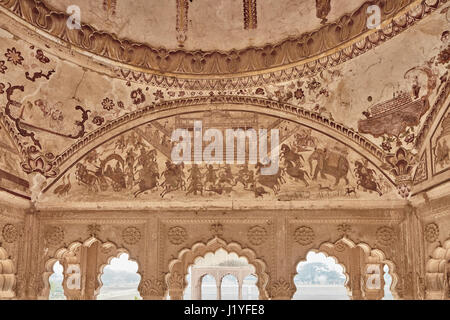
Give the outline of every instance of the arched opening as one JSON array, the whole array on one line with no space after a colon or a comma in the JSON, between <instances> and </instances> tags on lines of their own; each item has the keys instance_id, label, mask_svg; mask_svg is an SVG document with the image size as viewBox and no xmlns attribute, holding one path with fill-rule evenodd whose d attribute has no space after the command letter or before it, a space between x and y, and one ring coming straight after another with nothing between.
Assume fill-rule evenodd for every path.
<instances>
[{"instance_id":1,"label":"arched opening","mask_svg":"<svg viewBox=\"0 0 450 320\"><path fill-rule=\"evenodd\" d=\"M266 271L266 266L263 260L257 258L253 250L246 248L242 248L239 244L234 242L228 243L217 237L206 243L200 242L193 245L191 249L184 249L179 253L178 257L169 263L169 272L165 278L169 293L170 298L176 300L180 300L187 297L186 288L190 288L191 292L191 299L197 300L201 298L199 294L199 284L198 280L202 274L214 274L216 279L229 273L234 274L228 270L224 270L225 266L219 266L220 263L230 263L234 266L236 262L231 262L228 260L236 260L240 261L237 269L246 270L236 278L243 280L247 276L252 274L256 276L256 286L259 288L259 299L268 299L268 294L266 288L269 277ZM216 259L213 266L222 269L219 273L215 273L210 270L211 266L206 265L209 271L201 270L201 266L195 266L199 261L202 262L208 261L208 257L214 257L217 251L222 255L222 260ZM228 255L233 256L233 259L227 259ZM244 261L245 266L241 265ZM232 266L226 268L234 268Z\"/></svg>"},{"instance_id":2,"label":"arched opening","mask_svg":"<svg viewBox=\"0 0 450 320\"><path fill-rule=\"evenodd\" d=\"M239 298L239 284L237 279L235 275L227 274L222 278L220 290L221 290L221 296L222 300L238 300Z\"/></svg>"},{"instance_id":3,"label":"arched opening","mask_svg":"<svg viewBox=\"0 0 450 320\"><path fill-rule=\"evenodd\" d=\"M138 288L141 278L141 276L137 273L138 269L138 265L136 262L129 260L129 255L125 253L119 255L119 257L111 259L110 263L104 267L103 272L100 278L102 284L97 300L142 300Z\"/></svg>"},{"instance_id":4,"label":"arched opening","mask_svg":"<svg viewBox=\"0 0 450 320\"><path fill-rule=\"evenodd\" d=\"M107 292L112 290L116 291L116 295L111 296L110 299L131 299L140 298L136 283L139 284L141 276L138 271L138 264L136 261L129 259L127 249L119 248L112 242L103 242L95 237L91 237L83 242L74 242L67 246L56 250L55 255L45 262L45 271L42 275L44 286L39 295L39 299L49 299L51 291L51 283L50 278L54 273L55 280L62 284L64 294L67 300L96 300L101 292L103 285L103 279L106 281ZM126 273L135 279L127 279L124 284L123 279L117 278L111 281L110 276L110 270L120 269L120 274ZM125 294L119 295L117 291L125 291ZM58 275L60 272L63 276L62 281ZM106 299L104 293L100 299ZM102 278L106 270L106 278Z\"/></svg>"},{"instance_id":5,"label":"arched opening","mask_svg":"<svg viewBox=\"0 0 450 320\"><path fill-rule=\"evenodd\" d=\"M297 288L297 290L293 297L293 300L349 300L348 290L345 285L347 277L345 273L345 267L337 263L336 259L329 257L322 253L318 253L311 251L306 255L306 261L300 262L297 266L297 273L294 278L294 282Z\"/></svg>"},{"instance_id":6,"label":"arched opening","mask_svg":"<svg viewBox=\"0 0 450 320\"><path fill-rule=\"evenodd\" d=\"M257 284L257 280L258 280L256 276L252 274L244 278L242 289L243 296L243 300L258 300L259 298L259 290L256 284Z\"/></svg>"},{"instance_id":7,"label":"arched opening","mask_svg":"<svg viewBox=\"0 0 450 320\"><path fill-rule=\"evenodd\" d=\"M64 277L63 273L64 269L62 265L61 265L59 261L56 261L53 266L53 273L49 278L50 291L49 296L49 300L67 300L66 295L65 297L63 285Z\"/></svg>"},{"instance_id":8,"label":"arched opening","mask_svg":"<svg viewBox=\"0 0 450 320\"><path fill-rule=\"evenodd\" d=\"M194 264L188 268L188 273L186 277L187 286L184 292L184 299L203 300L242 300L244 297L244 280L247 279L247 293L246 298L249 299L248 289L250 286L250 299L258 299L259 293L259 289L255 289L258 278L255 275L255 267L248 263L246 257L239 257L235 252L229 253L220 247L215 253L209 252L203 257L196 258Z\"/></svg>"},{"instance_id":9,"label":"arched opening","mask_svg":"<svg viewBox=\"0 0 450 320\"><path fill-rule=\"evenodd\" d=\"M212 276L208 274L205 275L201 277L201 300L217 300L217 284L216 279Z\"/></svg>"}]
</instances>

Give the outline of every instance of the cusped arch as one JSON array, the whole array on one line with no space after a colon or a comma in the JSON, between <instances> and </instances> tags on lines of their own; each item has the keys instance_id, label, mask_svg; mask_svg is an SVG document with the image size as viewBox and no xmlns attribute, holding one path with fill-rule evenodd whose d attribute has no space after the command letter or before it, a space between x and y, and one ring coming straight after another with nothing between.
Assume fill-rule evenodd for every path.
<instances>
[{"instance_id":1,"label":"cusped arch","mask_svg":"<svg viewBox=\"0 0 450 320\"><path fill-rule=\"evenodd\" d=\"M261 259L259 259L254 251L248 248L242 248L240 244L233 242L228 243L221 239L216 237L205 244L202 242L195 243L190 249L185 249L181 250L177 258L173 260L169 263L169 271L165 278L169 291L170 296L173 297L177 295L181 295L186 288L187 284L185 280L189 267L195 263L196 258L203 257L208 253L214 253L219 250L222 249L229 253L235 253L240 257L246 258L247 262L254 266L256 275L258 279L256 284L260 293L260 299L268 299L268 295L266 289L269 279L266 263Z\"/></svg>"},{"instance_id":2,"label":"cusped arch","mask_svg":"<svg viewBox=\"0 0 450 320\"><path fill-rule=\"evenodd\" d=\"M331 243L325 243L320 246L320 250L325 250L329 249L342 250L342 246L346 246L349 248L356 248L358 247L362 249L365 255L365 264L375 263L380 264L386 264L389 268L389 274L392 278L392 282L390 288L392 294L395 299L399 299L396 289L397 283L398 285L399 278L396 272L396 266L392 260L387 259L386 254L382 250L378 249L372 249L370 245L366 243L362 242L357 244L350 239L345 236L333 244Z\"/></svg>"},{"instance_id":3,"label":"cusped arch","mask_svg":"<svg viewBox=\"0 0 450 320\"><path fill-rule=\"evenodd\" d=\"M386 255L381 249L372 249L371 246L366 243L361 242L357 244L350 239L344 236L333 243L329 242L322 243L318 248L313 248L306 253L313 251L322 253L329 257L333 258L337 263L343 267L346 278L345 285L349 293L352 291L350 282L352 278L351 267L345 259L341 259L337 257L349 249L361 248L364 253L364 264L386 264L389 268L389 274L392 278L392 282L390 288L392 294L395 299L399 297L397 293L396 288L399 278L396 272L396 268L394 262L391 260L387 259ZM301 262L306 260L306 255L297 262L296 266Z\"/></svg>"},{"instance_id":4,"label":"cusped arch","mask_svg":"<svg viewBox=\"0 0 450 320\"><path fill-rule=\"evenodd\" d=\"M11 299L16 296L15 292L16 282L17 282L16 275L16 269L13 262L8 255L6 249L0 246L0 299Z\"/></svg>"},{"instance_id":5,"label":"cusped arch","mask_svg":"<svg viewBox=\"0 0 450 320\"><path fill-rule=\"evenodd\" d=\"M302 259L297 262L296 267L296 269L300 262L306 262L307 260L306 256L311 252L324 254L327 258L332 258L336 264L342 267L344 275L346 278L344 285L346 288L349 296L351 292L351 288L349 286L350 275L348 274L346 265L342 262L335 256L331 254L326 251L322 251L321 249L312 249L308 251L307 251L306 255Z\"/></svg>"},{"instance_id":6,"label":"cusped arch","mask_svg":"<svg viewBox=\"0 0 450 320\"><path fill-rule=\"evenodd\" d=\"M356 131L321 114L290 104L257 97L233 96L222 96L206 97L202 96L161 102L153 105L148 105L105 124L82 138L65 150L52 161L52 168L59 168L59 175L44 188L44 193L50 189L62 176L88 153L114 138L142 125L152 121L179 115L197 113L214 110L248 112L260 114L294 122L309 128L341 143L352 149L366 159L379 170L394 185L396 184L381 167L386 156L385 152L378 146Z\"/></svg>"},{"instance_id":7,"label":"cusped arch","mask_svg":"<svg viewBox=\"0 0 450 320\"><path fill-rule=\"evenodd\" d=\"M118 248L116 244L110 241L103 242L103 241L94 237L91 237L83 242L77 241L73 242L67 246L59 249L55 253L55 254L46 261L44 267L44 271L42 275L42 279L45 284L39 297L43 299L48 299L49 293L50 292L49 279L53 272L54 264L59 261L62 265L63 260L69 258L74 258L77 250L83 246L89 247L96 242L99 242L101 246L101 250L105 251L107 256L106 260L98 267L97 274L98 285L97 295L102 286L101 276L102 276L104 268L110 263L112 259L118 257L123 254L129 254L129 260L137 263L138 267L138 273L142 281L142 276L140 273L140 267L138 259L134 258L126 248Z\"/></svg>"},{"instance_id":8,"label":"cusped arch","mask_svg":"<svg viewBox=\"0 0 450 320\"><path fill-rule=\"evenodd\" d=\"M142 281L142 279L141 268L138 260L134 258L132 258L130 253L127 249L123 248L118 248L113 244L110 242L108 243L114 245L115 249L115 254L110 255L106 261L105 262L105 263L99 266L99 270L97 278L99 284L98 289L98 293L99 293L103 285L101 278L104 273L104 268L109 265L114 258L118 258L122 255L127 253L129 257L128 260L136 263L139 269L135 272L140 276L140 281Z\"/></svg>"}]
</instances>

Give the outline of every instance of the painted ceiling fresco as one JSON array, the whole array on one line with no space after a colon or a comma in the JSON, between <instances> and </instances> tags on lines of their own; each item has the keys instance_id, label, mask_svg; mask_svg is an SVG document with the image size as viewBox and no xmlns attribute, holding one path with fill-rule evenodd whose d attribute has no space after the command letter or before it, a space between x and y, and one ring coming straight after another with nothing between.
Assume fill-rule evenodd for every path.
<instances>
[{"instance_id":1,"label":"painted ceiling fresco","mask_svg":"<svg viewBox=\"0 0 450 320\"><path fill-rule=\"evenodd\" d=\"M360 41L335 49L334 53L291 68L278 71L269 70L246 76L237 72L235 77L202 77L203 70L192 78L167 76L136 68L130 59L129 65L95 56L88 58L89 50L59 44L29 30L10 18L13 0L0 2L0 94L1 124L13 143L9 155L25 174L42 174L45 178L42 199L76 199L83 202L91 197L109 199L170 199L204 197L235 199L244 198L277 200L334 198L339 199L359 198L382 199L409 195L408 186L419 163L418 155L429 127L426 122L432 113L448 106L449 32L448 4L439 0L417 3L393 22ZM281 129L283 143L300 161L281 161L282 169L274 181L266 181L260 177L254 165L228 167L184 164L184 169L168 162L169 139L178 117L195 112L202 119L228 118L257 119L258 125ZM95 26L127 37L135 27L126 21L129 11L121 0L97 3L116 24L99 23ZM329 13L325 1L322 14L314 9L311 28L325 26L345 12L353 12L362 2L338 8L332 0ZM433 137L436 171L446 170L449 146L444 124ZM171 47L177 39L168 34L166 40L136 31L136 40ZM271 18L262 4L258 4L258 23L255 29L264 34ZM282 38L288 33L304 32L306 27L299 23L294 31L272 27L271 39ZM107 57L114 49L98 49L105 43L95 38L90 47L93 53ZM191 57L190 68L209 68L208 61ZM193 0L188 14L198 14L202 1ZM83 22L95 24L95 13L100 11L91 9ZM329 164L332 174L316 168L317 162ZM48 5L61 10L66 3L49 0ZM249 45L244 42L222 41L236 47ZM298 4L319 9L313 1L305 1ZM279 59L276 54L265 54L264 60ZM205 51L214 37L205 36ZM210 32L220 32L218 20ZM167 6L163 14L177 14ZM198 47L193 36L189 46ZM4 161L8 172L16 172ZM142 2L136 1L135 8L142 8ZM147 7L156 10L156 1ZM230 20L236 18L234 13L228 12ZM293 4L287 0L282 3L288 7ZM242 21L241 32L247 25ZM322 157L320 161L307 159Z\"/></svg>"},{"instance_id":2,"label":"painted ceiling fresco","mask_svg":"<svg viewBox=\"0 0 450 320\"><path fill-rule=\"evenodd\" d=\"M450 154L449 150L450 146L450 114L449 110L447 110L437 129L433 134L431 140L431 147L432 169L433 175L441 173L448 170L450 167Z\"/></svg>"},{"instance_id":3,"label":"painted ceiling fresco","mask_svg":"<svg viewBox=\"0 0 450 320\"><path fill-rule=\"evenodd\" d=\"M133 198L138 199L159 200L241 199L290 200L339 198L343 199L374 198L395 198L394 188L388 180L365 159L354 152L344 145L339 145L332 139L316 133L310 129L288 121L281 121L276 117L259 116L250 113L213 111L194 115L173 117L143 125L106 143L88 154L64 175L62 182L51 188L47 195L51 200L66 199L84 201L104 201L112 199L123 200ZM186 119L195 119L203 121L203 129L216 128L218 124L233 128L275 128L280 130L280 168L275 175L261 175L261 164L205 164L197 165L190 163L175 164L171 159L171 152L173 145L170 140L170 134Z\"/></svg>"}]
</instances>

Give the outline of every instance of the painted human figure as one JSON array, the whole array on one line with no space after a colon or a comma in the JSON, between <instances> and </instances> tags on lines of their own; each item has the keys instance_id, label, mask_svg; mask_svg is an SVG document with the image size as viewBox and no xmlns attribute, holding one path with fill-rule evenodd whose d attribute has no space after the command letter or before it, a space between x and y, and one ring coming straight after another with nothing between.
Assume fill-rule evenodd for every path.
<instances>
[{"instance_id":1,"label":"painted human figure","mask_svg":"<svg viewBox=\"0 0 450 320\"><path fill-rule=\"evenodd\" d=\"M197 164L193 164L192 168L187 171L191 173L187 179L191 181L188 187L187 194L194 193L192 194L197 195L197 192L203 193L202 174L200 169Z\"/></svg>"},{"instance_id":2,"label":"painted human figure","mask_svg":"<svg viewBox=\"0 0 450 320\"><path fill-rule=\"evenodd\" d=\"M416 99L420 98L419 97L420 92L421 88L419 84L418 78L416 75L414 78L412 87L415 100Z\"/></svg>"},{"instance_id":3,"label":"painted human figure","mask_svg":"<svg viewBox=\"0 0 450 320\"><path fill-rule=\"evenodd\" d=\"M216 172L220 169L213 169L215 168L211 165L208 165L207 170L205 184L210 183L213 185L215 185L217 180L217 176Z\"/></svg>"},{"instance_id":4,"label":"painted human figure","mask_svg":"<svg viewBox=\"0 0 450 320\"><path fill-rule=\"evenodd\" d=\"M221 168L225 171L220 175L219 183L225 183L232 184L233 178L233 176L230 163Z\"/></svg>"},{"instance_id":5,"label":"painted human figure","mask_svg":"<svg viewBox=\"0 0 450 320\"><path fill-rule=\"evenodd\" d=\"M243 184L244 188L247 188L247 184L248 176L250 171L248 168L248 164L244 164L238 172L237 176L234 182L234 185L237 185L239 182Z\"/></svg>"}]
</instances>

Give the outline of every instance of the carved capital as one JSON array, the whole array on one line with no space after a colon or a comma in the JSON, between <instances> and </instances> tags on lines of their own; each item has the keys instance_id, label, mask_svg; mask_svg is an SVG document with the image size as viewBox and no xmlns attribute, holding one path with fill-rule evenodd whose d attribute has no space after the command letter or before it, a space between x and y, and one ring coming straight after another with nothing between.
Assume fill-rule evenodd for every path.
<instances>
[{"instance_id":1,"label":"carved capital","mask_svg":"<svg viewBox=\"0 0 450 320\"><path fill-rule=\"evenodd\" d=\"M166 291L166 287L163 281L157 278L153 277L152 278L144 280L139 284L138 290L143 298L146 300L162 300L164 297Z\"/></svg>"},{"instance_id":2,"label":"carved capital","mask_svg":"<svg viewBox=\"0 0 450 320\"><path fill-rule=\"evenodd\" d=\"M269 294L271 299L276 300L291 300L292 297L295 292L295 288L291 285L291 283L287 281L283 278L280 278L272 283L269 288Z\"/></svg>"}]
</instances>

